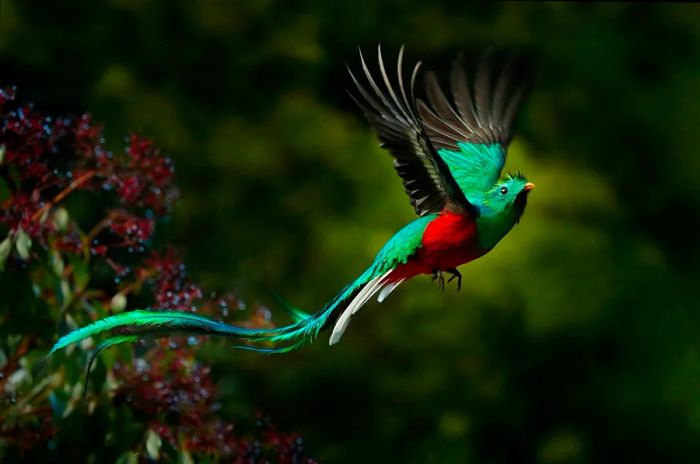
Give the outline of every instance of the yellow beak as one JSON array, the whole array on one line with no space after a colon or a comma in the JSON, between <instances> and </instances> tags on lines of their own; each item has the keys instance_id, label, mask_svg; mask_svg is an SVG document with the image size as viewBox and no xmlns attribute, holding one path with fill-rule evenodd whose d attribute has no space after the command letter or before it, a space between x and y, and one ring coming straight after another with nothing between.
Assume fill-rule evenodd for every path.
<instances>
[{"instance_id":1,"label":"yellow beak","mask_svg":"<svg viewBox=\"0 0 700 464\"><path fill-rule=\"evenodd\" d=\"M526 192L528 192L534 189L535 188L535 184L529 182L527 183L526 183L523 189Z\"/></svg>"}]
</instances>

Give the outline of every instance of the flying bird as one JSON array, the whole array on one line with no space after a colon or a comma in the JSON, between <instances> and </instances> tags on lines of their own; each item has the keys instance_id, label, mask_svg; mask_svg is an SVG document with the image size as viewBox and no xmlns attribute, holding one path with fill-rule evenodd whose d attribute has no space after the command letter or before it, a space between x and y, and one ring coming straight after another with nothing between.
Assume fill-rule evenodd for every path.
<instances>
[{"instance_id":1,"label":"flying bird","mask_svg":"<svg viewBox=\"0 0 700 464\"><path fill-rule=\"evenodd\" d=\"M404 226L382 247L369 267L314 314L281 302L294 321L288 325L271 329L255 329L233 326L192 313L169 311L135 310L110 316L67 334L57 341L49 354L89 337L99 335L105 337L93 353L87 368L104 348L145 337L157 337L178 334L223 336L248 342L239 347L269 353L285 353L313 340L323 328L332 328L329 345L338 343L352 318L362 306L375 297L380 303L403 282L421 274L431 275L444 290L446 273L460 288L462 277L457 268L488 253L520 221L533 185L520 172L501 177L516 115L528 90L530 81L525 59L513 54L501 57L491 50L482 55L472 79L468 78L460 59L455 60L449 78L451 99L447 97L434 73L425 73L425 100L414 97L414 88L422 64L418 61L407 80L403 70L404 47L399 52L395 78L390 78L378 48L378 72L372 73L360 51L361 73L349 72L356 89L350 94L358 104L384 147L393 156L393 163L418 218Z\"/></svg>"}]
</instances>

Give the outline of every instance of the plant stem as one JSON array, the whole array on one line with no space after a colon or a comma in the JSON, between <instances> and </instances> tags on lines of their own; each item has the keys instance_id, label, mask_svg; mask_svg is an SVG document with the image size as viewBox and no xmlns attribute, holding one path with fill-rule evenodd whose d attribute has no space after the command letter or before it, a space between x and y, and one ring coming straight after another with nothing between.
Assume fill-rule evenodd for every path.
<instances>
[{"instance_id":1,"label":"plant stem","mask_svg":"<svg viewBox=\"0 0 700 464\"><path fill-rule=\"evenodd\" d=\"M96 175L96 171L89 171L76 179L72 182L63 190L54 197L51 201L46 204L31 217L32 222L38 220L51 208L57 204L76 189Z\"/></svg>"}]
</instances>

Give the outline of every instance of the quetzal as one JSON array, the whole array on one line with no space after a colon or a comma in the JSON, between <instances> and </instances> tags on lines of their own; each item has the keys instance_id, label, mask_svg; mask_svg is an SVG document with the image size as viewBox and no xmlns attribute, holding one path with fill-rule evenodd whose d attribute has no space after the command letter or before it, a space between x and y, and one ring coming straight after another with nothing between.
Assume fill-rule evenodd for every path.
<instances>
[{"instance_id":1,"label":"quetzal","mask_svg":"<svg viewBox=\"0 0 700 464\"><path fill-rule=\"evenodd\" d=\"M374 296L381 302L404 281L420 274L434 275L444 288L443 272L449 273L460 287L462 277L456 267L481 257L492 249L521 218L530 192L534 186L520 173L500 178L512 132L513 121L529 85L529 73L521 74L523 60L512 54L500 60L493 52L487 52L480 60L473 79L469 80L459 60L455 60L450 76L452 102L446 97L433 73L426 73L426 102L414 96L414 88L421 62L414 66L407 92L402 68L403 47L398 56L396 78L390 80L378 49L379 80L374 78L361 54L362 81L349 71L357 90L353 97L378 135L382 145L394 158L393 163L419 218L400 229L380 250L371 265L316 313L310 314L287 304L282 304L294 320L293 324L273 329L254 329L232 326L191 313L168 311L135 310L107 317L61 337L52 348L51 353L94 335L104 335L91 360L104 348L146 336L157 337L176 333L216 335L246 341L242 348L271 353L287 352L313 340L322 329L332 327L330 345L338 342L354 314Z\"/></svg>"}]
</instances>

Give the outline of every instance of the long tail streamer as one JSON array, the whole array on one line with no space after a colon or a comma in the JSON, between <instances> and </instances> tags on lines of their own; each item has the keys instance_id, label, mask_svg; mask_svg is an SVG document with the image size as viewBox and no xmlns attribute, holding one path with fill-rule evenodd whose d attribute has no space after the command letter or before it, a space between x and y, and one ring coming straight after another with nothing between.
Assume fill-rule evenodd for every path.
<instances>
[{"instance_id":1,"label":"long tail streamer","mask_svg":"<svg viewBox=\"0 0 700 464\"><path fill-rule=\"evenodd\" d=\"M309 314L287 303L276 296L281 305L295 322L282 327L269 329L254 329L235 326L216 321L193 313L172 311L134 310L107 317L65 335L58 340L52 348L48 356L59 350L93 336L104 337L90 358L88 365L88 370L99 353L109 347L143 338L156 338L179 334L188 335L210 335L230 338L245 342L236 348L268 353L283 353L288 352L314 340L320 331L334 321L338 321L331 340L331 344L337 343L352 315L377 292L393 284L386 278L391 271L377 275L376 268L372 267L344 289L315 314ZM274 343L274 347L263 346Z\"/></svg>"}]
</instances>

